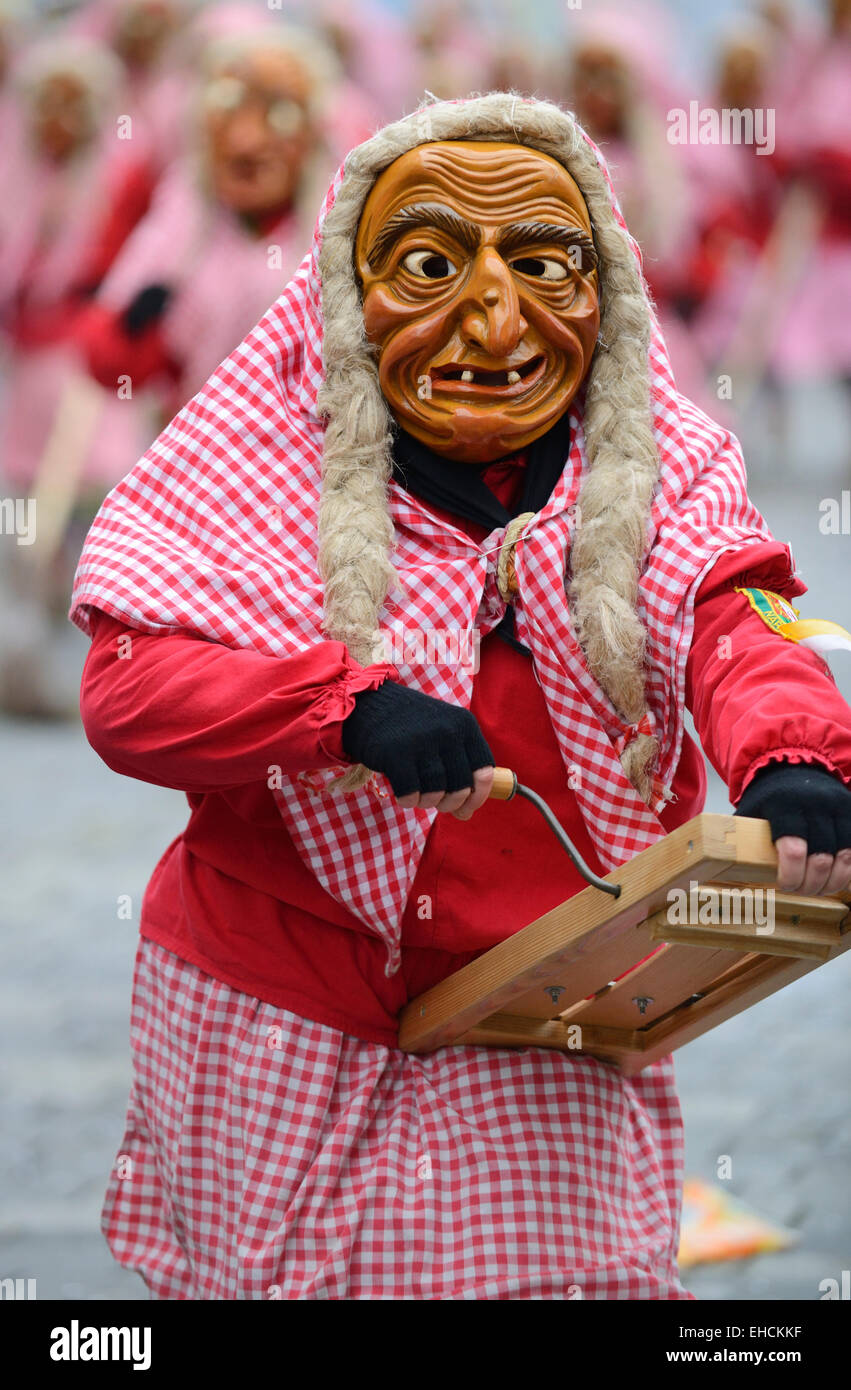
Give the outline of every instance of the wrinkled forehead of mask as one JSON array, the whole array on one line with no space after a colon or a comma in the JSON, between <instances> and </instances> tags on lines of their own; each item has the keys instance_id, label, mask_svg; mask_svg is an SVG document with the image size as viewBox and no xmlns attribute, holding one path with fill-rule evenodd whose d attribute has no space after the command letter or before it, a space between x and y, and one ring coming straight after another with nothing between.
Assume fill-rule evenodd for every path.
<instances>
[{"instance_id":1,"label":"wrinkled forehead of mask","mask_svg":"<svg viewBox=\"0 0 851 1390\"><path fill-rule=\"evenodd\" d=\"M538 150L508 142L444 141L417 146L393 162L377 179L365 203L358 230L357 255L359 270L379 230L410 202L441 201L476 223L504 225L531 216L580 227L592 242L591 222L582 193L569 172L556 160Z\"/></svg>"},{"instance_id":2,"label":"wrinkled forehead of mask","mask_svg":"<svg viewBox=\"0 0 851 1390\"><path fill-rule=\"evenodd\" d=\"M563 166L545 153L510 142L446 141L420 145L399 158L378 177L366 200L356 236L355 260L362 291L366 336L376 345L382 391L397 422L439 454L471 462L486 461L523 448L547 430L567 409L588 370L599 326L596 257L589 214L579 186Z\"/></svg>"}]
</instances>

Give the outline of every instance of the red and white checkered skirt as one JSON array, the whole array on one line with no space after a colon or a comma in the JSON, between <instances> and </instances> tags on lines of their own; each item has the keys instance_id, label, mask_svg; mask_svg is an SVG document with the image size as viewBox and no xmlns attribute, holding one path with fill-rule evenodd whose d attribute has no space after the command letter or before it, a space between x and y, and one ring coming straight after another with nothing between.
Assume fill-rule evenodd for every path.
<instances>
[{"instance_id":1,"label":"red and white checkered skirt","mask_svg":"<svg viewBox=\"0 0 851 1390\"><path fill-rule=\"evenodd\" d=\"M151 941L141 940L136 966L132 1018L134 1074L126 1131L106 1197L102 1227L117 1261L142 1274L154 1297L164 1299L678 1299L690 1297L679 1282L676 1263L681 1191L682 1132L670 1058L630 1080L600 1062L542 1049L445 1048L424 1056L357 1039L235 991Z\"/></svg>"}]
</instances>

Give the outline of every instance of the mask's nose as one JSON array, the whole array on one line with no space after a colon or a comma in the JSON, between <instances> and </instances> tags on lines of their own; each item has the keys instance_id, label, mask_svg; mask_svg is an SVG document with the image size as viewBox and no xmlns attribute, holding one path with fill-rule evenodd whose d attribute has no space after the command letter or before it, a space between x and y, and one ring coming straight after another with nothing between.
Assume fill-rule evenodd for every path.
<instances>
[{"instance_id":1,"label":"mask's nose","mask_svg":"<svg viewBox=\"0 0 851 1390\"><path fill-rule=\"evenodd\" d=\"M246 103L231 115L227 125L226 142L228 153L231 157L250 156L257 154L264 146L268 137L268 129L264 114L256 103Z\"/></svg>"},{"instance_id":2,"label":"mask's nose","mask_svg":"<svg viewBox=\"0 0 851 1390\"><path fill-rule=\"evenodd\" d=\"M499 253L492 247L484 247L477 253L463 303L460 331L465 343L493 357L502 358L509 356L517 347L528 327L520 312L519 298L511 271Z\"/></svg>"}]
</instances>

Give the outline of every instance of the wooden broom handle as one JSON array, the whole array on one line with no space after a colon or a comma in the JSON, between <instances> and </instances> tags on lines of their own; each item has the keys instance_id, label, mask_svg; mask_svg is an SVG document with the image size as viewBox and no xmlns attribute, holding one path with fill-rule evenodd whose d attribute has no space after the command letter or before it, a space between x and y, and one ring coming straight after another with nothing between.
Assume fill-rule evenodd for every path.
<instances>
[{"instance_id":1,"label":"wooden broom handle","mask_svg":"<svg viewBox=\"0 0 851 1390\"><path fill-rule=\"evenodd\" d=\"M492 787L488 798L507 801L514 796L517 785L517 778L515 773L509 769L497 766L494 770L494 777Z\"/></svg>"}]
</instances>

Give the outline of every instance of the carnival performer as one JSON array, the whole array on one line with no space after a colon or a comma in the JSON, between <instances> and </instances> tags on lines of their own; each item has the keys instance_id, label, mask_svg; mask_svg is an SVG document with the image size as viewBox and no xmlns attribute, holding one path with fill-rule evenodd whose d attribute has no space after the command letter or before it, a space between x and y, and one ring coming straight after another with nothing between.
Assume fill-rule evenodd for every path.
<instances>
[{"instance_id":1,"label":"carnival performer","mask_svg":"<svg viewBox=\"0 0 851 1390\"><path fill-rule=\"evenodd\" d=\"M707 391L703 361L682 321L693 290L692 263L697 244L705 156L700 148L671 142L668 122L671 111L688 106L675 57L677 45L671 13L650 2L629 6L598 5L564 15L571 45L567 81L568 103L601 149L610 167L620 205L643 256L643 266L678 384L697 404L715 407L716 397Z\"/></svg>"},{"instance_id":2,"label":"carnival performer","mask_svg":"<svg viewBox=\"0 0 851 1390\"><path fill-rule=\"evenodd\" d=\"M68 31L110 47L123 65L122 114L129 123L129 134L137 149L142 149L159 172L182 152L187 123L187 75L185 68L192 45L189 29L195 7L194 0L89 0L67 22Z\"/></svg>"},{"instance_id":3,"label":"carnival performer","mask_svg":"<svg viewBox=\"0 0 851 1390\"><path fill-rule=\"evenodd\" d=\"M764 247L777 215L782 189L775 161L752 144L719 144L698 146L701 172L700 237L688 279L695 309L719 291L745 258L750 259ZM771 67L775 46L770 26L739 22L723 33L718 53L716 81L710 104L717 110L753 111L765 107L772 82ZM708 343L709 362L716 364L733 328L720 331L720 343ZM741 309L742 285L739 281L738 294L730 298L732 307Z\"/></svg>"},{"instance_id":4,"label":"carnival performer","mask_svg":"<svg viewBox=\"0 0 851 1390\"><path fill-rule=\"evenodd\" d=\"M851 325L847 311L851 287L851 5L848 0L829 0L824 33L796 44L793 56L785 58L774 86L766 82L766 97L777 110L777 148L771 163L774 176L782 181L783 199L765 197L769 170L764 170L761 205L774 213L768 236L758 215L752 219L750 236L739 238L712 295L708 297L696 328L711 361L733 369L744 363L765 382L788 392L803 382L851 382Z\"/></svg>"},{"instance_id":5,"label":"carnival performer","mask_svg":"<svg viewBox=\"0 0 851 1390\"><path fill-rule=\"evenodd\" d=\"M418 71L416 51L404 16L396 14L384 4L366 0L354 7L343 0L323 0L317 5L311 0L303 0L293 13L303 22L309 20L318 26L319 33L335 52L341 68L340 101L334 103L335 124L355 120L372 119L372 125L362 138L402 114L415 103L422 76ZM352 109L347 118L347 101Z\"/></svg>"},{"instance_id":6,"label":"carnival performer","mask_svg":"<svg viewBox=\"0 0 851 1390\"><path fill-rule=\"evenodd\" d=\"M90 300L150 201L155 175L134 144L120 140L115 122L121 67L110 51L81 39L61 37L42 40L21 57L15 69L16 90L21 104L24 142L5 162L0 179L0 333L8 367L0 429L0 479L6 492L36 500L42 546L28 553L6 548L0 672L0 703L27 713L50 713L56 703L55 680L43 670L50 641L42 608L53 606L56 622L63 618L68 588L85 532L106 491L126 472L150 440L134 402L91 383L75 337ZM70 558L62 553L63 539L78 503L84 519Z\"/></svg>"},{"instance_id":7,"label":"carnival performer","mask_svg":"<svg viewBox=\"0 0 851 1390\"><path fill-rule=\"evenodd\" d=\"M75 333L79 320L135 225L148 207L153 187L152 170L130 143L119 140L113 121L121 68L107 51L80 39L48 39L33 47L18 65L17 82L25 113L26 145L4 182L0 226L0 323L14 355L2 452L3 472L10 481L31 484L69 374L77 364ZM90 468L97 475L103 454L111 452L108 438L94 442ZM117 471L112 466L111 484L132 464L132 454ZM116 417L99 434L110 435L120 427ZM112 417L121 416L120 403L113 402Z\"/></svg>"},{"instance_id":8,"label":"carnival performer","mask_svg":"<svg viewBox=\"0 0 851 1390\"><path fill-rule=\"evenodd\" d=\"M421 108L353 150L331 185L308 254L280 298L105 502L91 530L77 576L71 617L93 639L82 686L82 714L90 743L114 771L187 793L190 823L160 859L144 901L133 997L134 1088L102 1223L115 1258L140 1273L158 1299L684 1299L677 1268L683 1134L670 1057L632 1078L580 1053L458 1045L415 1056L398 1048L398 1012L409 1000L578 891L584 882L529 808L487 801L496 761L542 793L597 873L617 867L700 810L706 789L700 752L682 728L685 706L740 812L770 819L785 888L833 893L851 877L851 715L820 658L772 632L741 588L801 594L790 556L748 500L738 443L679 394L602 156L571 116L552 104L500 93ZM429 652L433 634L475 641Z\"/></svg>"},{"instance_id":9,"label":"carnival performer","mask_svg":"<svg viewBox=\"0 0 851 1390\"><path fill-rule=\"evenodd\" d=\"M7 168L19 149L22 141L20 102L16 99L13 76L14 66L28 36L26 24L21 13L23 6L14 0L0 0L0 187L4 186Z\"/></svg>"},{"instance_id":10,"label":"carnival performer","mask_svg":"<svg viewBox=\"0 0 851 1390\"><path fill-rule=\"evenodd\" d=\"M149 213L126 246L81 327L80 335L93 376L108 387L127 374L136 386L156 388L166 420L179 409L236 346L290 278L308 246L313 213L306 218L306 195L323 152L324 47L311 35L283 26L251 22L231 17L226 32L219 27L201 55L200 133L192 158L177 162L162 180Z\"/></svg>"}]
</instances>

